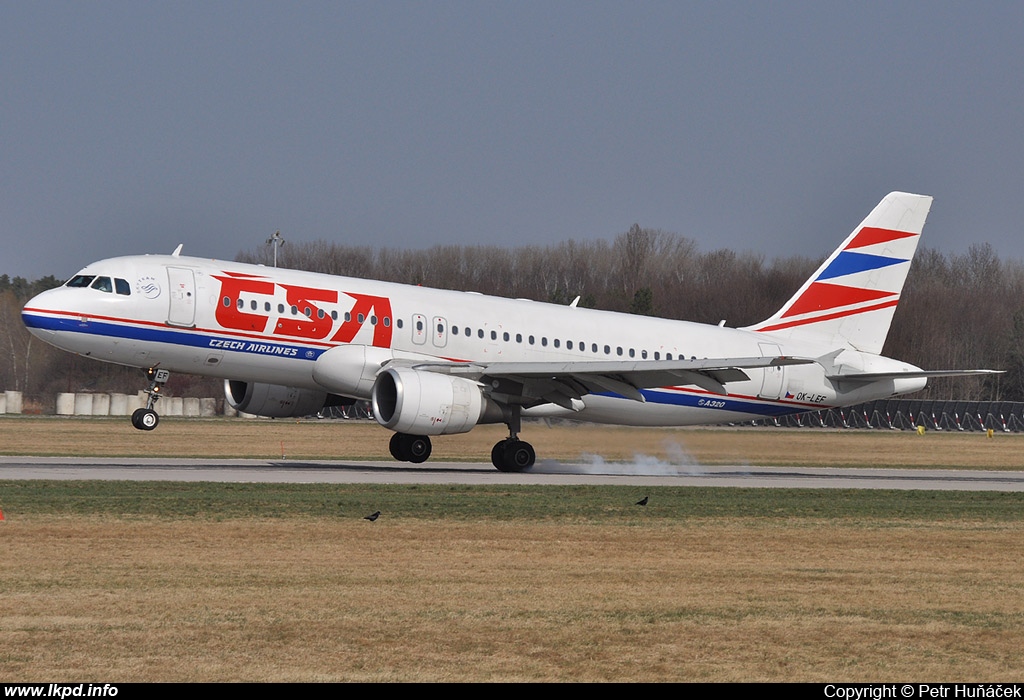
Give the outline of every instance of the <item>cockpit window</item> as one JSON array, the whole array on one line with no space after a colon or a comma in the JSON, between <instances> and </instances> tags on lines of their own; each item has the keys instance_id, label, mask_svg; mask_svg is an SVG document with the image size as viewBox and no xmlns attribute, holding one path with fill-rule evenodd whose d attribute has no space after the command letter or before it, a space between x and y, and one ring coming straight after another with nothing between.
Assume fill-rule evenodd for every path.
<instances>
[{"instance_id":1,"label":"cockpit window","mask_svg":"<svg viewBox=\"0 0 1024 700\"><path fill-rule=\"evenodd\" d=\"M111 281L110 277L101 276L96 278L91 287L98 290L109 293L113 292Z\"/></svg>"},{"instance_id":2,"label":"cockpit window","mask_svg":"<svg viewBox=\"0 0 1024 700\"><path fill-rule=\"evenodd\" d=\"M126 296L130 296L131 292L131 288L127 280L119 278L115 278L115 290L117 294Z\"/></svg>"},{"instance_id":3,"label":"cockpit window","mask_svg":"<svg viewBox=\"0 0 1024 700\"><path fill-rule=\"evenodd\" d=\"M88 287L96 277L92 275L77 275L68 281L66 286L71 287Z\"/></svg>"}]
</instances>

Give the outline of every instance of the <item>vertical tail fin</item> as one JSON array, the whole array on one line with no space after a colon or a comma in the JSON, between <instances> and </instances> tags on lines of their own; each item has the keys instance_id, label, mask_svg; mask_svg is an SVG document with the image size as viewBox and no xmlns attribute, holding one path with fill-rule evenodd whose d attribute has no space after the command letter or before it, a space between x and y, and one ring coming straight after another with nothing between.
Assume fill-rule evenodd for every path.
<instances>
[{"instance_id":1,"label":"vertical tail fin","mask_svg":"<svg viewBox=\"0 0 1024 700\"><path fill-rule=\"evenodd\" d=\"M786 304L770 318L748 329L790 338L814 340L876 354L881 352L932 201L930 196L894 192L887 195Z\"/></svg>"}]
</instances>

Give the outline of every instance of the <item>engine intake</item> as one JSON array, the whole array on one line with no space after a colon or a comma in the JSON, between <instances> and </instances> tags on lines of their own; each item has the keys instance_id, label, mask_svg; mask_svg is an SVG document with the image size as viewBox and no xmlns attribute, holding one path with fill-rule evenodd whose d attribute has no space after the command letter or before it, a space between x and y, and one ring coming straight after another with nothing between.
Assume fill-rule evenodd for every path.
<instances>
[{"instance_id":1,"label":"engine intake","mask_svg":"<svg viewBox=\"0 0 1024 700\"><path fill-rule=\"evenodd\" d=\"M477 383L464 378L399 367L386 369L378 375L373 387L372 402L374 416L381 425L397 432L415 435L434 435L464 433L480 423L502 422L502 409L484 395Z\"/></svg>"},{"instance_id":2,"label":"engine intake","mask_svg":"<svg viewBox=\"0 0 1024 700\"><path fill-rule=\"evenodd\" d=\"M225 397L229 404L238 411L266 417L300 417L315 414L327 405L340 405L339 397L332 396L326 392L278 385L230 380L225 380Z\"/></svg>"}]
</instances>

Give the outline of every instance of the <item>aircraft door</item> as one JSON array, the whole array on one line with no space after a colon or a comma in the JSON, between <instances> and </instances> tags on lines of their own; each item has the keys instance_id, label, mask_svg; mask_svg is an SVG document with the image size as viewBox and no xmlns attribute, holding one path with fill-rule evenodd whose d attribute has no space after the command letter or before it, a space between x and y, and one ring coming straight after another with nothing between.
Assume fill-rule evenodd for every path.
<instances>
[{"instance_id":1,"label":"aircraft door","mask_svg":"<svg viewBox=\"0 0 1024 700\"><path fill-rule=\"evenodd\" d=\"M168 266L167 270L169 283L169 307L167 325L187 327L193 327L195 323L195 300L196 294L194 272L191 268L173 267Z\"/></svg>"},{"instance_id":2,"label":"aircraft door","mask_svg":"<svg viewBox=\"0 0 1024 700\"><path fill-rule=\"evenodd\" d=\"M427 320L425 316L421 314L414 314L412 318L412 340L414 344L423 345L426 341L428 332L427 325Z\"/></svg>"},{"instance_id":3,"label":"aircraft door","mask_svg":"<svg viewBox=\"0 0 1024 700\"><path fill-rule=\"evenodd\" d=\"M785 375L785 366L767 367L762 370L763 374L762 386L758 396L761 398L772 399L779 399L783 390ZM759 343L760 352L763 357L773 357L781 355L781 351L779 346L775 344L763 343Z\"/></svg>"},{"instance_id":4,"label":"aircraft door","mask_svg":"<svg viewBox=\"0 0 1024 700\"><path fill-rule=\"evenodd\" d=\"M446 319L439 317L434 317L432 320L433 342L435 347L441 348L446 347L448 335L448 327Z\"/></svg>"}]
</instances>

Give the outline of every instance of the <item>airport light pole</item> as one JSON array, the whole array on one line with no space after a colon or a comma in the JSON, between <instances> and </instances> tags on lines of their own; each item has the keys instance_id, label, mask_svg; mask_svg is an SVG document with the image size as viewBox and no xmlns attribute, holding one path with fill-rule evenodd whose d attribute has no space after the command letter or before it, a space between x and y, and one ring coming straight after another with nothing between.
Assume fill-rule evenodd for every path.
<instances>
[{"instance_id":1,"label":"airport light pole","mask_svg":"<svg viewBox=\"0 0 1024 700\"><path fill-rule=\"evenodd\" d=\"M285 240L278 229L271 237L267 239L267 245L272 245L274 249L274 267L277 268L278 258L278 248L284 245Z\"/></svg>"}]
</instances>

